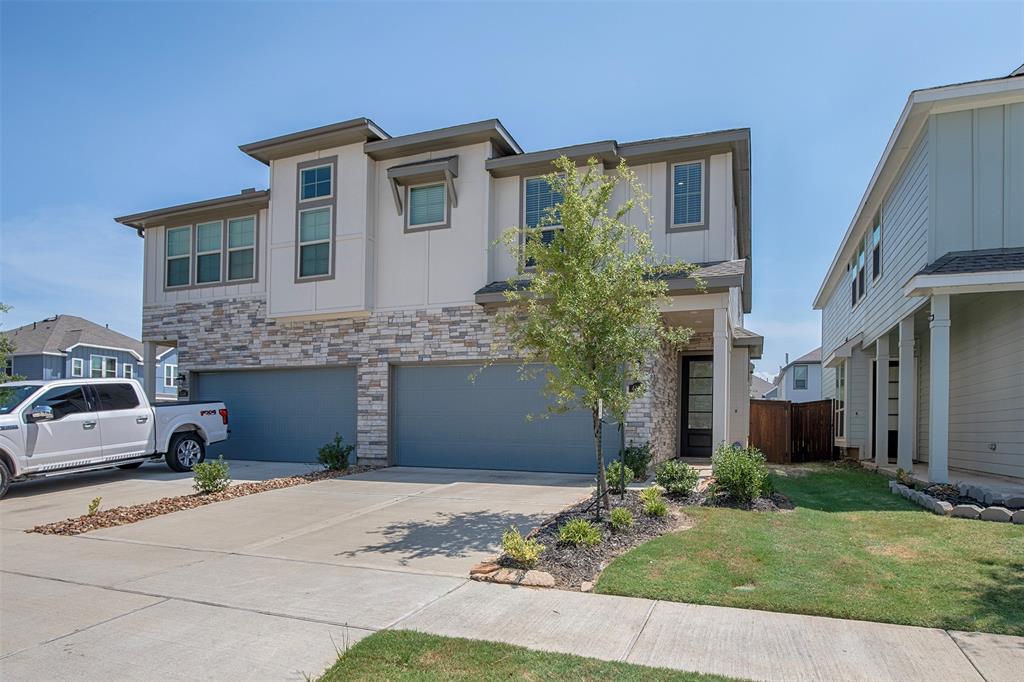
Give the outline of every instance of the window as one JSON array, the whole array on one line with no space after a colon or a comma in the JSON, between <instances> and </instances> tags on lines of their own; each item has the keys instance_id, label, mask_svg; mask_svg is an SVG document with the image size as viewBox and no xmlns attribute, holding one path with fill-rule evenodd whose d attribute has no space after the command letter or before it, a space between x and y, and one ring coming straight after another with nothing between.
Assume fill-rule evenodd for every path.
<instances>
[{"instance_id":1,"label":"window","mask_svg":"<svg viewBox=\"0 0 1024 682\"><path fill-rule=\"evenodd\" d=\"M865 277L864 273L865 265L865 258L864 245L862 241L856 254L851 260L848 265L847 269L850 274L851 298L851 306L855 306L863 297L865 292Z\"/></svg>"},{"instance_id":2,"label":"window","mask_svg":"<svg viewBox=\"0 0 1024 682\"><path fill-rule=\"evenodd\" d=\"M256 220L254 216L234 219L228 221L228 258L227 277L228 281L253 279L255 275L255 234Z\"/></svg>"},{"instance_id":3,"label":"window","mask_svg":"<svg viewBox=\"0 0 1024 682\"><path fill-rule=\"evenodd\" d=\"M62 386L51 389L32 402L32 407L39 405L49 406L52 410L54 420L58 420L71 414L90 412L91 408L80 385Z\"/></svg>"},{"instance_id":4,"label":"window","mask_svg":"<svg viewBox=\"0 0 1024 682\"><path fill-rule=\"evenodd\" d=\"M299 227L299 278L323 276L330 274L331 228L331 211L329 207L300 212Z\"/></svg>"},{"instance_id":5,"label":"window","mask_svg":"<svg viewBox=\"0 0 1024 682\"><path fill-rule=\"evenodd\" d=\"M221 270L223 239L223 225L221 221L213 221L196 225L196 275L195 280L196 284L204 284L220 282L221 278Z\"/></svg>"},{"instance_id":6,"label":"window","mask_svg":"<svg viewBox=\"0 0 1024 682\"><path fill-rule=\"evenodd\" d=\"M540 234L541 241L545 244L552 243L556 234L555 230L560 229L560 217L558 207L562 204L563 200L561 193L553 189L544 177L528 178L525 182L524 215L524 225L529 228L545 227ZM532 267L536 264L531 260L526 261L526 267Z\"/></svg>"},{"instance_id":7,"label":"window","mask_svg":"<svg viewBox=\"0 0 1024 682\"><path fill-rule=\"evenodd\" d=\"M13 358L7 357L5 361L4 367L3 371L6 376L13 376Z\"/></svg>"},{"instance_id":8,"label":"window","mask_svg":"<svg viewBox=\"0 0 1024 682\"><path fill-rule=\"evenodd\" d=\"M671 206L671 221L670 228L691 227L704 224L703 207L703 180L704 160L699 161L671 164L672 195Z\"/></svg>"},{"instance_id":9,"label":"window","mask_svg":"<svg viewBox=\"0 0 1024 682\"><path fill-rule=\"evenodd\" d=\"M118 363L116 358L96 355L90 355L90 378L117 378L117 369Z\"/></svg>"},{"instance_id":10,"label":"window","mask_svg":"<svg viewBox=\"0 0 1024 682\"><path fill-rule=\"evenodd\" d=\"M163 384L165 388L174 388L176 384L177 365L166 364L168 365L164 365L163 380Z\"/></svg>"},{"instance_id":11,"label":"window","mask_svg":"<svg viewBox=\"0 0 1024 682\"><path fill-rule=\"evenodd\" d=\"M191 226L168 229L166 233L166 287L173 287L186 286L190 284L191 258Z\"/></svg>"},{"instance_id":12,"label":"window","mask_svg":"<svg viewBox=\"0 0 1024 682\"><path fill-rule=\"evenodd\" d=\"M846 364L843 360L835 370L835 397L833 401L834 415L834 437L837 439L844 439L845 435L846 371Z\"/></svg>"},{"instance_id":13,"label":"window","mask_svg":"<svg viewBox=\"0 0 1024 682\"><path fill-rule=\"evenodd\" d=\"M881 225L880 218L877 218L871 236L872 268L872 279L875 280L881 275Z\"/></svg>"},{"instance_id":14,"label":"window","mask_svg":"<svg viewBox=\"0 0 1024 682\"><path fill-rule=\"evenodd\" d=\"M98 384L94 386L99 400L98 410L106 411L132 409L138 407L140 403L135 389L131 384L125 383L117 384Z\"/></svg>"},{"instance_id":15,"label":"window","mask_svg":"<svg viewBox=\"0 0 1024 682\"><path fill-rule=\"evenodd\" d=\"M300 170L300 200L306 200L318 198L329 197L332 195L332 165L325 165L317 167L304 169Z\"/></svg>"},{"instance_id":16,"label":"window","mask_svg":"<svg viewBox=\"0 0 1024 682\"><path fill-rule=\"evenodd\" d=\"M134 379L134 365L130 363L124 363L123 366L122 376L125 378Z\"/></svg>"},{"instance_id":17,"label":"window","mask_svg":"<svg viewBox=\"0 0 1024 682\"><path fill-rule=\"evenodd\" d=\"M446 224L448 207L446 187L444 183L409 187L408 193L408 224L410 228L437 226Z\"/></svg>"},{"instance_id":18,"label":"window","mask_svg":"<svg viewBox=\"0 0 1024 682\"><path fill-rule=\"evenodd\" d=\"M865 291L865 253L863 243L858 250L857 263L858 272L857 276L858 298L863 298Z\"/></svg>"},{"instance_id":19,"label":"window","mask_svg":"<svg viewBox=\"0 0 1024 682\"><path fill-rule=\"evenodd\" d=\"M71 362L71 377L84 377L84 360L81 358L73 358Z\"/></svg>"},{"instance_id":20,"label":"window","mask_svg":"<svg viewBox=\"0 0 1024 682\"><path fill-rule=\"evenodd\" d=\"M808 365L794 365L793 369L794 385L794 390L806 390L808 387Z\"/></svg>"}]
</instances>

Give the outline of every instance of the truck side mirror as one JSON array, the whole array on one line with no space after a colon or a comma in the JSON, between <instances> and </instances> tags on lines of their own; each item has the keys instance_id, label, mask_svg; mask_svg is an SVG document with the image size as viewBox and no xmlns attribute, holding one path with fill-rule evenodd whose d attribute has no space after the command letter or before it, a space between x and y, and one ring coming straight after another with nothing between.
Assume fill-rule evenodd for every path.
<instances>
[{"instance_id":1,"label":"truck side mirror","mask_svg":"<svg viewBox=\"0 0 1024 682\"><path fill-rule=\"evenodd\" d=\"M29 411L27 415L29 423L31 423L54 420L54 417L52 407L45 405L34 405Z\"/></svg>"}]
</instances>

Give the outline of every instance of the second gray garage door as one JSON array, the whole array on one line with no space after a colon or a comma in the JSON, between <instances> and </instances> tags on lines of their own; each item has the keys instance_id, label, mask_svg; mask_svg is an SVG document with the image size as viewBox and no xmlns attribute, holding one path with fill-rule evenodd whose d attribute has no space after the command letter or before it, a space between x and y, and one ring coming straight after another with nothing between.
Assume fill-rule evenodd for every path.
<instances>
[{"instance_id":1,"label":"second gray garage door","mask_svg":"<svg viewBox=\"0 0 1024 682\"><path fill-rule=\"evenodd\" d=\"M394 459L398 465L411 466L587 473L596 471L590 412L579 411L528 421L527 414L543 415L547 401L541 393L543 375L528 381L519 380L515 365L495 365L481 372L474 383L467 376L479 367L474 365L444 365L440 366L398 366L393 373L393 419ZM606 457L618 451L618 431L609 427L604 438Z\"/></svg>"},{"instance_id":2,"label":"second gray garage door","mask_svg":"<svg viewBox=\"0 0 1024 682\"><path fill-rule=\"evenodd\" d=\"M226 459L316 462L318 448L333 438L336 432L341 434L347 443L354 444L356 433L356 381L354 368L316 368L289 370L252 370L203 373L199 375L195 398L201 400L223 400L229 409L231 434L228 441L211 446L208 451L208 459L223 454Z\"/></svg>"}]
</instances>

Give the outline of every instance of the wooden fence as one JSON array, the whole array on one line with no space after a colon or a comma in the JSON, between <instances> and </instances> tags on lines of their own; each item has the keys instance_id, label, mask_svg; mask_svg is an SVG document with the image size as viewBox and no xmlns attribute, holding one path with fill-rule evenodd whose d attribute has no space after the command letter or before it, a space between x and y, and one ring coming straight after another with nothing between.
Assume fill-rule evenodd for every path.
<instances>
[{"instance_id":1,"label":"wooden fence","mask_svg":"<svg viewBox=\"0 0 1024 682\"><path fill-rule=\"evenodd\" d=\"M828 400L800 403L772 400L750 400L750 443L761 450L770 463L790 463L832 459L834 450L832 436L832 401Z\"/></svg>"}]
</instances>

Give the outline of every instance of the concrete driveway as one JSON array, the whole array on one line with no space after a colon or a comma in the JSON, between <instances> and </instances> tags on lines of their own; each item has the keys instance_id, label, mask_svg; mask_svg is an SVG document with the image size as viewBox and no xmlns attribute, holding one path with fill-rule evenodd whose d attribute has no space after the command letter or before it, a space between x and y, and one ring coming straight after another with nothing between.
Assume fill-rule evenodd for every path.
<instances>
[{"instance_id":1,"label":"concrete driveway","mask_svg":"<svg viewBox=\"0 0 1024 682\"><path fill-rule=\"evenodd\" d=\"M24 485L0 506L0 678L146 679L283 679L319 674L351 642L412 615L462 585L470 565L493 554L502 530L510 525L526 529L587 494L591 482L588 476L480 471L393 468L254 495L75 537L57 537L23 533L22 528L82 513L91 498L102 494L105 507L189 492L189 477L162 472L151 476L147 466L140 470ZM296 473L295 465L259 465L247 472L251 477ZM233 477L242 481L244 466L232 464Z\"/></svg>"}]
</instances>

